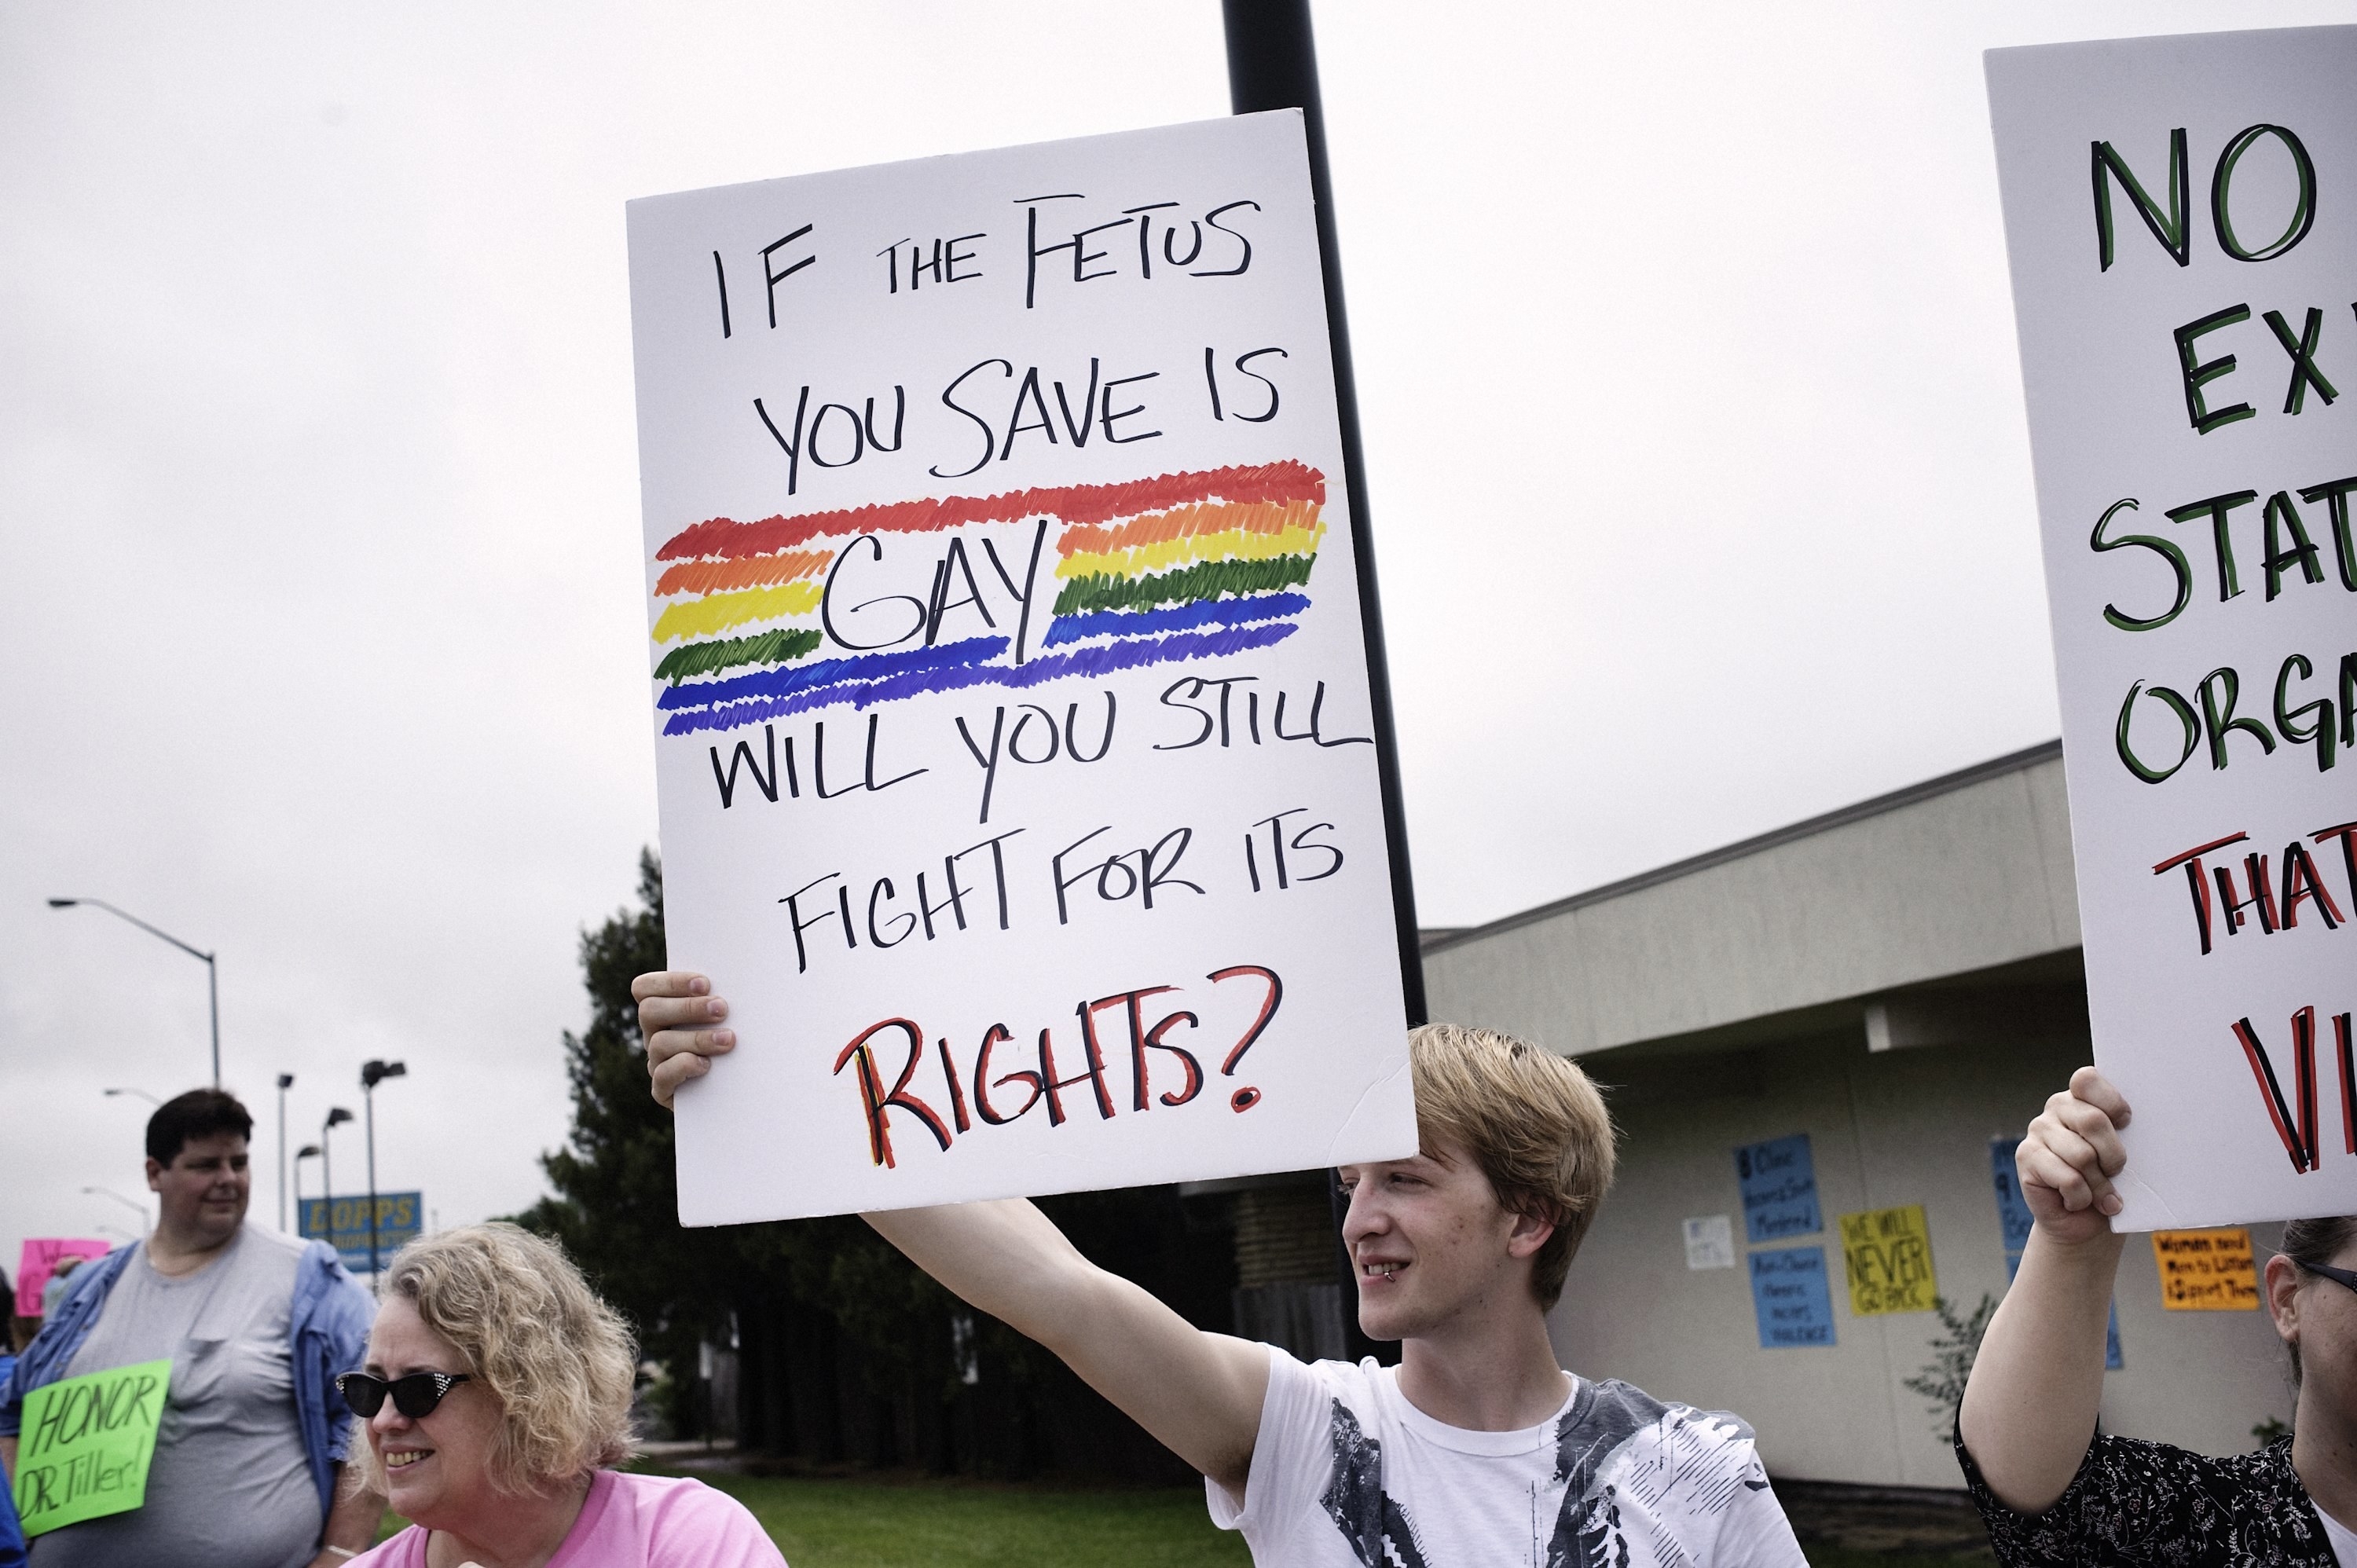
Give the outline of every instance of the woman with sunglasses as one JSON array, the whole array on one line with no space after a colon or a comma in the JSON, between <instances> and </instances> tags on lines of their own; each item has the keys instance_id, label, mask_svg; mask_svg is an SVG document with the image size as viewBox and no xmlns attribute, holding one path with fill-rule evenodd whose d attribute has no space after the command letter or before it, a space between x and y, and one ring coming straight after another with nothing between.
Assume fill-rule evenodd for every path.
<instances>
[{"instance_id":1,"label":"woman with sunglasses","mask_svg":"<svg viewBox=\"0 0 2357 1568\"><path fill-rule=\"evenodd\" d=\"M2108 1222L2123 1207L2113 1187L2126 1161L2117 1131L2130 1123L2130 1106L2093 1068L2083 1068L2030 1125L2016 1154L2019 1184L2035 1222L2017 1278L1988 1326L1961 1405L1956 1448L2000 1564L2164 1563L2175 1568L2273 1563L2357 1568L2357 1216L2297 1220L2286 1225L2282 1251L2266 1264L2264 1295L2298 1382L2293 1434L2255 1453L2218 1458L2098 1431L2108 1306L2125 1239Z\"/></svg>"},{"instance_id":2,"label":"woman with sunglasses","mask_svg":"<svg viewBox=\"0 0 2357 1568\"><path fill-rule=\"evenodd\" d=\"M636 1364L629 1331L554 1246L511 1225L494 1223L448 1231L409 1244L393 1261L369 1347L367 1369L338 1379L345 1401L364 1422L371 1454L391 1503L413 1526L356 1559L350 1568L784 1568L782 1557L743 1506L698 1482L617 1472L633 1448L629 1422Z\"/></svg>"}]
</instances>

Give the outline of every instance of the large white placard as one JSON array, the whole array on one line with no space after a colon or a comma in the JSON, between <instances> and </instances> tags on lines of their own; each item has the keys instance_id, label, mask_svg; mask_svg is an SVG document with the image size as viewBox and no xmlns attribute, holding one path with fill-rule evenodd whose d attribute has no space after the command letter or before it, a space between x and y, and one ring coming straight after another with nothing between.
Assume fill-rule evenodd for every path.
<instances>
[{"instance_id":1,"label":"large white placard","mask_svg":"<svg viewBox=\"0 0 2357 1568\"><path fill-rule=\"evenodd\" d=\"M1416 1145L1361 609L1302 121L1289 112L645 199L629 205L629 234L668 935L672 964L709 972L731 1003L740 1047L678 1098L681 1219L720 1223L1399 1158Z\"/></svg>"},{"instance_id":2,"label":"large white placard","mask_svg":"<svg viewBox=\"0 0 2357 1568\"><path fill-rule=\"evenodd\" d=\"M2096 1061L2134 1106L2121 1228L2140 1230L2357 1211L2357 1094L2350 1030L2357 991L2357 27L2329 27L2112 41L1992 51L1986 58L2050 597Z\"/></svg>"}]
</instances>

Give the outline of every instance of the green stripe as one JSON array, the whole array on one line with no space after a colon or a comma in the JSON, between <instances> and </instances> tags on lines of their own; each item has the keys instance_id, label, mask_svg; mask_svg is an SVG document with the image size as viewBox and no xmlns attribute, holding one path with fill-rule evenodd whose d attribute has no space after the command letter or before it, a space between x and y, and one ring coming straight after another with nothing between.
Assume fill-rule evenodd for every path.
<instances>
[{"instance_id":1,"label":"green stripe","mask_svg":"<svg viewBox=\"0 0 2357 1568\"><path fill-rule=\"evenodd\" d=\"M683 679L747 664L773 664L791 661L817 649L823 640L820 632L813 629L782 628L748 637L686 643L670 651L658 666L654 675L675 683Z\"/></svg>"},{"instance_id":2,"label":"green stripe","mask_svg":"<svg viewBox=\"0 0 2357 1568\"><path fill-rule=\"evenodd\" d=\"M1223 561L1201 563L1171 572L1138 577L1091 574L1071 579L1060 592L1053 607L1055 615L1187 603L1232 596L1243 596L1307 584L1316 559L1314 554L1285 555L1253 561Z\"/></svg>"}]
</instances>

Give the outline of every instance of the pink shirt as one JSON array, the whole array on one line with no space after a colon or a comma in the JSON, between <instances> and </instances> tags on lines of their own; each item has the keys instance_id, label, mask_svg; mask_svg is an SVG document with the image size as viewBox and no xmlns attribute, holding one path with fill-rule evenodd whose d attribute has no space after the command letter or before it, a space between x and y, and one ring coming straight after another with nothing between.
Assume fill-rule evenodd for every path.
<instances>
[{"instance_id":1,"label":"pink shirt","mask_svg":"<svg viewBox=\"0 0 2357 1568\"><path fill-rule=\"evenodd\" d=\"M784 1559L749 1512L733 1498L694 1479L599 1471L593 1480L579 1517L545 1568L785 1568ZM414 1525L351 1561L348 1568L425 1568L428 1530Z\"/></svg>"}]
</instances>

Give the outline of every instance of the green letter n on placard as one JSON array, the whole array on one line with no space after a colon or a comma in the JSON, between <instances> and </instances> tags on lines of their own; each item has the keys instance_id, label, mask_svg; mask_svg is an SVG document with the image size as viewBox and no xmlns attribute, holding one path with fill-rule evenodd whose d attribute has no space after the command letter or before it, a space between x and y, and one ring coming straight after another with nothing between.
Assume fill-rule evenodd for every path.
<instances>
[{"instance_id":1,"label":"green letter n on placard","mask_svg":"<svg viewBox=\"0 0 2357 1568\"><path fill-rule=\"evenodd\" d=\"M141 1508L166 1401L171 1360L165 1359L66 1379L31 1391L24 1399L14 1498L27 1539L60 1527Z\"/></svg>"}]
</instances>

